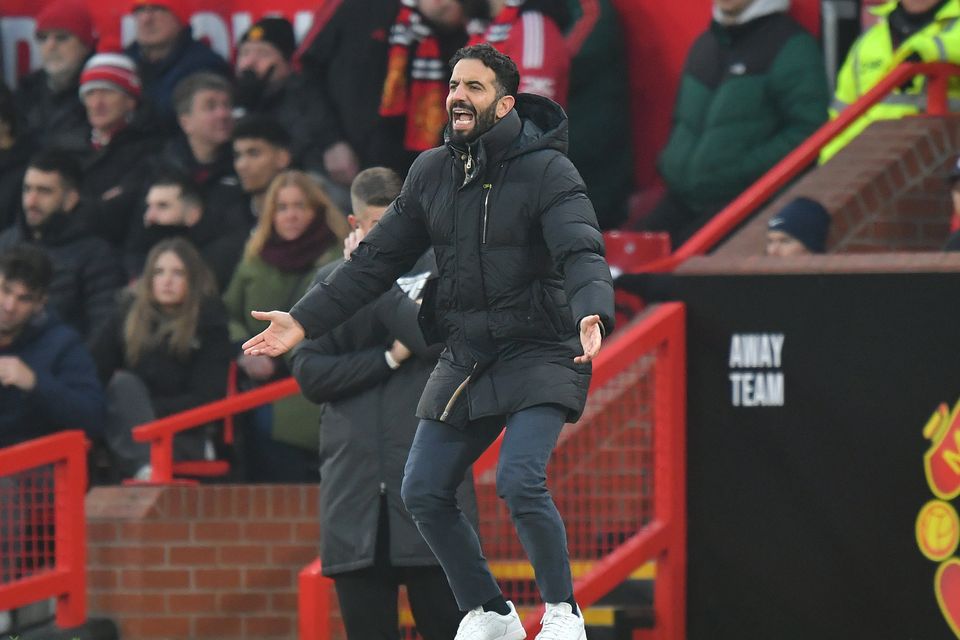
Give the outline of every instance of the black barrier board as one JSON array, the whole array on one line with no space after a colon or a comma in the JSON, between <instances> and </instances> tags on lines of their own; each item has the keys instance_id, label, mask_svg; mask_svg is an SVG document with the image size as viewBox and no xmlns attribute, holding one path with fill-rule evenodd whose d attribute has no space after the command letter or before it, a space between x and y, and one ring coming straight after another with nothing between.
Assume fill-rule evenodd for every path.
<instances>
[{"instance_id":1,"label":"black barrier board","mask_svg":"<svg viewBox=\"0 0 960 640\"><path fill-rule=\"evenodd\" d=\"M960 616L960 586L953 588L942 612L933 587L939 564L921 554L915 531L920 509L934 497L924 474L925 424L940 403L954 404L960 395L960 275L944 274L907 274L736 276L678 276L678 297L688 305L688 503L689 543L688 637L692 640L756 639L931 640L955 638L947 619Z\"/></svg>"}]
</instances>

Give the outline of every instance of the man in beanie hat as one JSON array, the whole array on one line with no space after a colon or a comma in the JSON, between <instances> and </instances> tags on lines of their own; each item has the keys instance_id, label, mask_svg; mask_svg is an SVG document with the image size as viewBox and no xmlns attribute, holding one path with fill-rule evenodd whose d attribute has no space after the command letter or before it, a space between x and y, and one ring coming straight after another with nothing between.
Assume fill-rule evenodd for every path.
<instances>
[{"instance_id":1,"label":"man in beanie hat","mask_svg":"<svg viewBox=\"0 0 960 640\"><path fill-rule=\"evenodd\" d=\"M89 127L89 138L80 156L85 176L83 194L97 210L90 220L91 229L118 247L122 245L138 204L142 201L147 159L159 143L153 133L148 114L137 108L143 93L135 62L123 54L104 53L91 57L81 74L79 93L86 110Z\"/></svg>"},{"instance_id":2,"label":"man in beanie hat","mask_svg":"<svg viewBox=\"0 0 960 640\"><path fill-rule=\"evenodd\" d=\"M295 50L294 28L287 19L280 17L264 17L250 27L241 37L237 51L236 70L236 102L238 115L255 114L265 116L279 123L291 133L293 141L291 150L296 165L316 173L323 173L323 149L317 146L316 142L325 112L320 98L315 89L306 83L301 75L293 71L291 60Z\"/></svg>"},{"instance_id":3,"label":"man in beanie hat","mask_svg":"<svg viewBox=\"0 0 960 640\"><path fill-rule=\"evenodd\" d=\"M34 149L49 145L77 147L85 137L85 113L77 95L78 79L84 63L96 47L96 35L92 19L82 0L54 0L46 5L37 16L35 37L39 48L41 67L21 82L16 94L17 107L25 121L24 134Z\"/></svg>"},{"instance_id":4,"label":"man in beanie hat","mask_svg":"<svg viewBox=\"0 0 960 640\"><path fill-rule=\"evenodd\" d=\"M831 218L829 212L817 201L804 197L798 197L790 202L773 217L768 222L765 253L769 256L786 257L824 253Z\"/></svg>"},{"instance_id":5,"label":"man in beanie hat","mask_svg":"<svg viewBox=\"0 0 960 640\"><path fill-rule=\"evenodd\" d=\"M194 39L189 22L190 14L182 0L133 0L131 8L135 19L136 29L135 42L126 49L126 53L137 63L143 86L144 97L154 108L161 125L169 131L175 130L176 122L172 101L173 90L180 80L198 71L207 70L226 76L230 76L230 68L227 62L203 43Z\"/></svg>"}]
</instances>

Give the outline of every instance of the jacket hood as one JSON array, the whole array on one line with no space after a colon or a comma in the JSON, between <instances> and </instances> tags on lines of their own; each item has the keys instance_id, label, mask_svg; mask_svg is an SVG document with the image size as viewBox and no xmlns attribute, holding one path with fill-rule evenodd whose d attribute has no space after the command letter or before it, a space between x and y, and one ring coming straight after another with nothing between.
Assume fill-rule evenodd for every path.
<instances>
[{"instance_id":1,"label":"jacket hood","mask_svg":"<svg viewBox=\"0 0 960 640\"><path fill-rule=\"evenodd\" d=\"M744 24L761 17L775 13L780 13L787 12L790 7L790 0L754 0L741 14L732 20L727 19L716 5L713 6L713 19L719 24L723 26L731 26Z\"/></svg>"},{"instance_id":2,"label":"jacket hood","mask_svg":"<svg viewBox=\"0 0 960 640\"><path fill-rule=\"evenodd\" d=\"M476 168L539 150L552 149L566 154L568 145L568 119L561 106L546 98L532 94L520 93L512 110L477 139L465 145L451 141L449 123L444 132L445 143L454 157L461 156L464 160L468 151L477 159ZM476 178L477 172L468 172L465 184Z\"/></svg>"},{"instance_id":3,"label":"jacket hood","mask_svg":"<svg viewBox=\"0 0 960 640\"><path fill-rule=\"evenodd\" d=\"M515 110L522 123L521 133L513 151L508 155L513 156L541 149L553 149L565 154L567 153L569 137L569 127L567 115L559 104L547 98L534 94L522 93L517 96Z\"/></svg>"}]
</instances>

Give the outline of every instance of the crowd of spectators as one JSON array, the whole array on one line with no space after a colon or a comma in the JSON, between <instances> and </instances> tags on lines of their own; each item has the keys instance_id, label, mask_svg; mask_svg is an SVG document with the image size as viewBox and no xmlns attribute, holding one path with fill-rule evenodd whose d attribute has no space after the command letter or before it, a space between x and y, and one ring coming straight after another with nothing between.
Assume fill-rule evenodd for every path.
<instances>
[{"instance_id":1,"label":"crowd of spectators","mask_svg":"<svg viewBox=\"0 0 960 640\"><path fill-rule=\"evenodd\" d=\"M514 57L520 69L521 91L538 93L570 107L574 139L584 140L570 154L590 159L581 166L602 225L610 228L625 218L619 187L625 144L607 123L589 121L626 104L625 83L603 73L571 77L572 58L563 36L573 19L566 0L344 0L316 26L298 52L293 26L284 17L263 17L239 36L233 65L193 37L185 6L177 0L132 0L135 40L122 52L99 52L95 25L83 0L49 0L35 18L40 68L20 80L14 92L0 85L0 252L30 244L43 249L52 261L50 281L42 286L46 314L71 327L94 352L110 405L118 372L136 372L141 345L130 351L129 313L149 307L160 313L151 322L180 327L163 339L169 341L189 324L198 332L213 314L211 301L191 308L180 325L157 300L157 259L175 255L192 291L214 291L222 302L228 357L238 368L244 389L288 375L288 363L238 356L237 344L261 327L247 313L251 307L289 307L306 289L317 269L350 248L363 213L352 210L349 188L362 169L384 167L402 178L419 152L442 143L449 58L462 45L486 41ZM668 232L676 247L837 111L863 93L880 77L874 70L902 61L960 57L949 27L960 14L959 0L897 0L880 10L880 22L861 36L842 70L832 108L824 66L815 39L788 16L789 0L715 0L711 25L693 44L681 76L671 133L658 165L666 187L665 195L641 226ZM300 398L268 407L252 416L250 457L243 465L251 479L313 478L316 466L316 409ZM812 201L772 219L767 253L785 256L790 237L807 251L824 251L830 213ZM106 442L124 475L136 474L146 464L134 446L110 435ZM895 112L876 107L869 118L897 116L922 89L915 83L900 88ZM150 380L142 378L150 403L138 417L167 414ZM176 405L184 409L217 396L198 393ZM610 49L589 53L598 61L620 50L612 39ZM592 88L609 97L586 110ZM109 425L135 421L117 416L111 404ZM183 361L187 352L175 348L167 356ZM195 271L194 252L202 262L203 274Z\"/></svg>"},{"instance_id":2,"label":"crowd of spectators","mask_svg":"<svg viewBox=\"0 0 960 640\"><path fill-rule=\"evenodd\" d=\"M0 89L0 251L28 245L41 248L51 260L50 281L36 286L35 299L44 301L43 314L73 329L93 356L99 373L89 383L102 391L105 428L102 440L115 480L149 474L146 448L131 439L131 427L223 396L231 361L237 365L242 389L289 375L285 362L240 356L236 346L261 328L248 314L252 307L288 307L305 292L319 267L340 256L352 225L362 225L350 212L349 186L361 169L386 166L402 178L419 151L441 144L449 57L468 42L490 41L521 61L525 89L567 103L570 57L561 32L571 23L565 0L387 0L342 2L305 44L298 67L293 26L285 17L263 17L240 35L233 65L192 35L189 13L178 0L132 0L134 41L122 51L99 51L95 24L83 0L49 0L35 18L40 68L20 81L15 91ZM258 480L316 480L317 407L299 396L251 413L245 475ZM210 458L209 439L178 438L179 458Z\"/></svg>"}]
</instances>

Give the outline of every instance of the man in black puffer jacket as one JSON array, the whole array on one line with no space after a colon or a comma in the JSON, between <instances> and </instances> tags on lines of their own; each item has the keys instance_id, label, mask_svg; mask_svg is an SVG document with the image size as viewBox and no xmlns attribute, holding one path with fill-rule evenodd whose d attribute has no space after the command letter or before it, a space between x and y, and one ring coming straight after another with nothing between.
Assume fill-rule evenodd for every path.
<instances>
[{"instance_id":1,"label":"man in black puffer jacket","mask_svg":"<svg viewBox=\"0 0 960 640\"><path fill-rule=\"evenodd\" d=\"M72 156L51 150L42 152L30 160L23 182L22 197L22 212L16 224L0 235L0 250L24 243L36 244L45 250L53 262L53 278L48 290L49 304L65 322L89 340L100 325L106 321L114 311L116 294L125 283L119 256L106 241L92 234L88 228L89 210L81 204L80 194L82 176L80 166Z\"/></svg>"},{"instance_id":2,"label":"man in black puffer jacket","mask_svg":"<svg viewBox=\"0 0 960 640\"><path fill-rule=\"evenodd\" d=\"M302 340L331 330L388 287L432 244L440 276L424 295L420 319L426 335L446 344L416 411L421 420L405 470L402 495L421 532L442 565L461 609L467 612L456 638L522 639L525 635L513 605L506 602L482 554L477 536L457 506L454 491L468 467L506 427L497 475L498 493L506 501L547 605L543 633L556 638L584 639L583 622L574 602L564 526L545 484L545 468L564 421L576 421L582 412L590 379L589 361L599 352L603 332L613 328L613 290L595 215L578 172L565 156L568 123L560 107L543 97L515 93L520 77L512 60L485 44L459 50L449 85L447 145L422 153L412 167L399 197L346 263L324 284L314 288L289 312L254 312L254 317L271 322L269 328L243 345L249 354L278 355Z\"/></svg>"}]
</instances>

